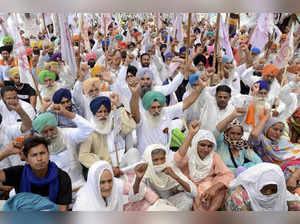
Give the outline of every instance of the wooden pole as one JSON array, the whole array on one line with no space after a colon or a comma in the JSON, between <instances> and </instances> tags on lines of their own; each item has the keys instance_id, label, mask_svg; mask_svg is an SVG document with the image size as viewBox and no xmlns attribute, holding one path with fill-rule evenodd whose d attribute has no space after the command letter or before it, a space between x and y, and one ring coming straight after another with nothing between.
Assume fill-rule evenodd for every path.
<instances>
[{"instance_id":1,"label":"wooden pole","mask_svg":"<svg viewBox=\"0 0 300 224\"><path fill-rule=\"evenodd\" d=\"M218 54L217 55L218 47L219 32L220 20L220 13L218 13L217 18L216 36L214 48L214 53L213 64L213 68L215 68L216 64L216 62ZM213 75L211 78L211 86L213 83ZM219 71L219 68L218 69Z\"/></svg>"},{"instance_id":2,"label":"wooden pole","mask_svg":"<svg viewBox=\"0 0 300 224\"><path fill-rule=\"evenodd\" d=\"M188 20L187 35L187 44L186 51L185 64L187 65L189 62L189 58L190 42L190 36L191 20L191 13L189 13L188 16ZM189 75L189 71L187 70L185 74L185 79L187 80Z\"/></svg>"}]
</instances>

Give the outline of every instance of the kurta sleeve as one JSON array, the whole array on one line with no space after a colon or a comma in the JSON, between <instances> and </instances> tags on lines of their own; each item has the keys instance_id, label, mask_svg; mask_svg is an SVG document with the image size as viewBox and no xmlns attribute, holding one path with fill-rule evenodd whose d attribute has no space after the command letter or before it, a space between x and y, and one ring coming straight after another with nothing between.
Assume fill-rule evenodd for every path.
<instances>
[{"instance_id":1,"label":"kurta sleeve","mask_svg":"<svg viewBox=\"0 0 300 224\"><path fill-rule=\"evenodd\" d=\"M121 127L121 134L123 134L125 135L129 133L135 129L136 127L136 122L134 120L126 110L124 107L122 107L118 109L119 115L120 113Z\"/></svg>"},{"instance_id":2,"label":"kurta sleeve","mask_svg":"<svg viewBox=\"0 0 300 224\"><path fill-rule=\"evenodd\" d=\"M182 171L186 168L187 168L188 164L188 157L186 154L183 158L180 154L178 150L174 155L174 161L176 166Z\"/></svg>"},{"instance_id":3,"label":"kurta sleeve","mask_svg":"<svg viewBox=\"0 0 300 224\"><path fill-rule=\"evenodd\" d=\"M171 93L175 92L182 82L184 78L183 74L179 73L168 85L156 86L154 87L155 91L159 91L160 92L166 96L171 94Z\"/></svg>"},{"instance_id":4,"label":"kurta sleeve","mask_svg":"<svg viewBox=\"0 0 300 224\"><path fill-rule=\"evenodd\" d=\"M230 181L234 179L234 175L230 169L226 166L220 156L216 153L214 153L214 165L215 177L215 181L216 183L219 182L223 183L226 187L230 187L229 186Z\"/></svg>"},{"instance_id":5,"label":"kurta sleeve","mask_svg":"<svg viewBox=\"0 0 300 224\"><path fill-rule=\"evenodd\" d=\"M243 72L241 76L241 80L247 85L251 87L254 83L260 80L260 78L258 77L254 77L253 74L254 70L253 67L248 68L245 72Z\"/></svg>"}]
</instances>

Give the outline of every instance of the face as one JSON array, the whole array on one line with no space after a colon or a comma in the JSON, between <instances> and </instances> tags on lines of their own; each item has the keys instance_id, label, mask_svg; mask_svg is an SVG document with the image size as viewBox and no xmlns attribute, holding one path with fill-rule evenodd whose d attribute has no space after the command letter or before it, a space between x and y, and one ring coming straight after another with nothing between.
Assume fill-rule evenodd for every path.
<instances>
[{"instance_id":1,"label":"face","mask_svg":"<svg viewBox=\"0 0 300 224\"><path fill-rule=\"evenodd\" d=\"M196 66L199 71L204 71L205 67L203 63L204 62L198 62L200 63Z\"/></svg>"},{"instance_id":2,"label":"face","mask_svg":"<svg viewBox=\"0 0 300 224\"><path fill-rule=\"evenodd\" d=\"M267 130L267 137L272 140L275 141L279 140L283 133L284 128L284 124L282 123L276 123Z\"/></svg>"},{"instance_id":3,"label":"face","mask_svg":"<svg viewBox=\"0 0 300 224\"><path fill-rule=\"evenodd\" d=\"M29 46L30 44L30 40L28 38L24 38L24 44L25 46Z\"/></svg>"},{"instance_id":4,"label":"face","mask_svg":"<svg viewBox=\"0 0 300 224\"><path fill-rule=\"evenodd\" d=\"M168 66L171 62L172 60L172 58L171 57L170 57L166 59L165 62Z\"/></svg>"},{"instance_id":5,"label":"face","mask_svg":"<svg viewBox=\"0 0 300 224\"><path fill-rule=\"evenodd\" d=\"M127 83L135 77L132 73L128 72L126 77L126 81Z\"/></svg>"},{"instance_id":6,"label":"face","mask_svg":"<svg viewBox=\"0 0 300 224\"><path fill-rule=\"evenodd\" d=\"M113 56L113 63L115 66L119 66L121 62L122 59L121 54L115 54L117 55Z\"/></svg>"},{"instance_id":7,"label":"face","mask_svg":"<svg viewBox=\"0 0 300 224\"><path fill-rule=\"evenodd\" d=\"M103 121L107 120L109 113L107 109L104 105L101 105L101 106L97 112L96 111L96 115L95 115L98 120L102 120Z\"/></svg>"},{"instance_id":8,"label":"face","mask_svg":"<svg viewBox=\"0 0 300 224\"><path fill-rule=\"evenodd\" d=\"M259 191L264 195L269 195L276 194L277 192L277 185L275 184L268 184L270 185L266 185Z\"/></svg>"},{"instance_id":9,"label":"face","mask_svg":"<svg viewBox=\"0 0 300 224\"><path fill-rule=\"evenodd\" d=\"M141 87L150 86L152 85L152 81L149 76L148 77L145 73L141 78L140 80L141 82Z\"/></svg>"},{"instance_id":10,"label":"face","mask_svg":"<svg viewBox=\"0 0 300 224\"><path fill-rule=\"evenodd\" d=\"M211 142L207 140L201 140L203 141L199 141L197 145L197 151L199 156L201 160L204 160L209 153L213 150L213 145L215 145Z\"/></svg>"},{"instance_id":11,"label":"face","mask_svg":"<svg viewBox=\"0 0 300 224\"><path fill-rule=\"evenodd\" d=\"M57 65L51 65L49 69L49 71L56 73L54 74L59 74L59 66Z\"/></svg>"},{"instance_id":12,"label":"face","mask_svg":"<svg viewBox=\"0 0 300 224\"><path fill-rule=\"evenodd\" d=\"M20 84L20 78L19 74L17 74L11 77L14 82L16 85Z\"/></svg>"},{"instance_id":13,"label":"face","mask_svg":"<svg viewBox=\"0 0 300 224\"><path fill-rule=\"evenodd\" d=\"M52 126L45 126L41 132L40 135L41 133L41 137L42 136L48 140L52 140L51 139L56 137L58 132L57 133L57 128Z\"/></svg>"},{"instance_id":14,"label":"face","mask_svg":"<svg viewBox=\"0 0 300 224\"><path fill-rule=\"evenodd\" d=\"M142 68L143 67L149 67L150 63L150 57L148 55L144 55L141 59Z\"/></svg>"},{"instance_id":15,"label":"face","mask_svg":"<svg viewBox=\"0 0 300 224\"><path fill-rule=\"evenodd\" d=\"M222 109L225 109L227 106L231 96L229 96L231 95L227 92L220 91L216 93L216 99L218 107Z\"/></svg>"},{"instance_id":16,"label":"face","mask_svg":"<svg viewBox=\"0 0 300 224\"><path fill-rule=\"evenodd\" d=\"M8 60L10 56L9 52L7 51L2 51L2 56L4 60Z\"/></svg>"},{"instance_id":17,"label":"face","mask_svg":"<svg viewBox=\"0 0 300 224\"><path fill-rule=\"evenodd\" d=\"M47 76L44 80L44 85L47 87L53 87L55 83L55 81L48 77Z\"/></svg>"},{"instance_id":18,"label":"face","mask_svg":"<svg viewBox=\"0 0 300 224\"><path fill-rule=\"evenodd\" d=\"M103 198L106 198L110 196L112 191L113 185L113 177L109 170L104 170L101 176L100 181L100 191Z\"/></svg>"},{"instance_id":19,"label":"face","mask_svg":"<svg viewBox=\"0 0 300 224\"><path fill-rule=\"evenodd\" d=\"M17 92L15 91L9 91L5 92L5 93L3 97L3 99L7 106L11 106L10 105L14 106L18 104L18 99Z\"/></svg>"},{"instance_id":20,"label":"face","mask_svg":"<svg viewBox=\"0 0 300 224\"><path fill-rule=\"evenodd\" d=\"M100 92L100 90L98 86L97 88L94 84L88 91L88 96L92 98L94 98L98 96Z\"/></svg>"},{"instance_id":21,"label":"face","mask_svg":"<svg viewBox=\"0 0 300 224\"><path fill-rule=\"evenodd\" d=\"M158 153L152 155L152 162L154 166L161 165L165 163L166 161L166 156L164 151L162 151Z\"/></svg>"},{"instance_id":22,"label":"face","mask_svg":"<svg viewBox=\"0 0 300 224\"><path fill-rule=\"evenodd\" d=\"M270 85L273 81L274 79L274 76L270 74L268 75L263 76L263 80L267 81Z\"/></svg>"},{"instance_id":23,"label":"face","mask_svg":"<svg viewBox=\"0 0 300 224\"><path fill-rule=\"evenodd\" d=\"M72 101L64 97L61 99L61 100L60 104L69 111L71 111L72 105Z\"/></svg>"},{"instance_id":24,"label":"face","mask_svg":"<svg viewBox=\"0 0 300 224\"><path fill-rule=\"evenodd\" d=\"M49 153L45 145L41 144L30 149L28 154L27 157L25 157L26 162L29 164L32 169L32 170L37 171L45 170L48 166L49 160Z\"/></svg>"},{"instance_id":25,"label":"face","mask_svg":"<svg viewBox=\"0 0 300 224\"><path fill-rule=\"evenodd\" d=\"M230 62L228 62L224 64L224 68L225 68L230 71L234 68L234 65Z\"/></svg>"},{"instance_id":26,"label":"face","mask_svg":"<svg viewBox=\"0 0 300 224\"><path fill-rule=\"evenodd\" d=\"M154 101L151 106L150 106L148 110L150 114L154 117L156 117L160 115L162 108L162 107L158 101Z\"/></svg>"},{"instance_id":27,"label":"face","mask_svg":"<svg viewBox=\"0 0 300 224\"><path fill-rule=\"evenodd\" d=\"M228 137L232 140L240 140L242 138L243 134L242 128L240 126L236 126L231 128L228 130Z\"/></svg>"},{"instance_id":28,"label":"face","mask_svg":"<svg viewBox=\"0 0 300 224\"><path fill-rule=\"evenodd\" d=\"M258 92L258 96L262 98L266 98L268 93L267 90L263 89Z\"/></svg>"}]
</instances>

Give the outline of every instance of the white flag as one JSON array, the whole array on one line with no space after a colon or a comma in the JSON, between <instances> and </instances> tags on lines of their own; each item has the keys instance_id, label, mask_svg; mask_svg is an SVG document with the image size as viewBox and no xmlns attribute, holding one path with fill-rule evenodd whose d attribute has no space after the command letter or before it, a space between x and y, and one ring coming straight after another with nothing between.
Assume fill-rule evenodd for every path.
<instances>
[{"instance_id":1,"label":"white flag","mask_svg":"<svg viewBox=\"0 0 300 224\"><path fill-rule=\"evenodd\" d=\"M234 59L232 50L231 45L229 39L228 29L226 29L226 25L225 27L223 20L222 15L220 15L220 25L219 34L222 46L226 51L226 55L228 56L230 61L232 61Z\"/></svg>"},{"instance_id":2,"label":"white flag","mask_svg":"<svg viewBox=\"0 0 300 224\"><path fill-rule=\"evenodd\" d=\"M288 60L289 60L293 57L294 51L294 35L293 37L294 29L294 24L292 24L292 26L288 35L285 41L282 45L275 59L275 64L280 68L282 68L286 66Z\"/></svg>"},{"instance_id":3,"label":"white flag","mask_svg":"<svg viewBox=\"0 0 300 224\"><path fill-rule=\"evenodd\" d=\"M17 28L19 25L17 18L15 14L14 14L12 15L11 16L11 23L9 29L10 27L11 34L13 37L15 41L14 46L14 51L16 54L18 59L18 63L20 78L20 82L29 84L32 88L36 90L33 79L31 75L31 71L26 53L26 50L24 46L19 32Z\"/></svg>"},{"instance_id":4,"label":"white flag","mask_svg":"<svg viewBox=\"0 0 300 224\"><path fill-rule=\"evenodd\" d=\"M83 14L81 14L81 21L80 26L81 34L83 38L85 47L89 53L90 51L91 53L91 48L88 36L88 27L86 19L86 16Z\"/></svg>"},{"instance_id":5,"label":"white flag","mask_svg":"<svg viewBox=\"0 0 300 224\"><path fill-rule=\"evenodd\" d=\"M184 39L184 37L182 29L182 20L183 18L181 14L178 14L177 18L176 19L176 26L177 32L176 39L180 42L182 42Z\"/></svg>"},{"instance_id":6,"label":"white flag","mask_svg":"<svg viewBox=\"0 0 300 224\"><path fill-rule=\"evenodd\" d=\"M62 60L66 62L66 63L70 68L73 75L73 76L77 76L77 66L73 49L72 45L71 38L68 25L67 15L65 13L61 13L58 18L59 22L59 25L61 34L60 38L61 42L61 48Z\"/></svg>"},{"instance_id":7,"label":"white flag","mask_svg":"<svg viewBox=\"0 0 300 224\"><path fill-rule=\"evenodd\" d=\"M258 19L258 23L253 33L251 40L250 39L250 44L254 47L258 48L262 50L265 46L265 45L268 41L268 37L269 37L268 33L269 23L269 14L267 13L261 13Z\"/></svg>"}]
</instances>

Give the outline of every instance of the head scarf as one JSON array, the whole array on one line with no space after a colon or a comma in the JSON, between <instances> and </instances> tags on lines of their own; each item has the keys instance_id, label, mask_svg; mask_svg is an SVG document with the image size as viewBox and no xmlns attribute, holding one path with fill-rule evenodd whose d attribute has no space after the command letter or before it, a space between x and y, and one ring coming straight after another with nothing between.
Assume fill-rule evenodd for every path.
<instances>
[{"instance_id":1,"label":"head scarf","mask_svg":"<svg viewBox=\"0 0 300 224\"><path fill-rule=\"evenodd\" d=\"M60 60L62 60L62 56L61 52L57 52L55 53L50 57L49 62L58 62L58 58L60 58Z\"/></svg>"},{"instance_id":2,"label":"head scarf","mask_svg":"<svg viewBox=\"0 0 300 224\"><path fill-rule=\"evenodd\" d=\"M196 67L201 61L205 67L206 63L206 57L204 55L200 54L199 54L194 58L193 62Z\"/></svg>"},{"instance_id":3,"label":"head scarf","mask_svg":"<svg viewBox=\"0 0 300 224\"><path fill-rule=\"evenodd\" d=\"M286 187L284 175L281 169L278 165L270 163L261 163L249 168L243 172L236 178L230 183L230 188L234 189L235 188L241 185L246 191L248 195L251 205L252 211L273 211L271 212L279 211L288 211L287 202L288 193ZM277 193L270 195L265 195L261 193L261 189L265 186L271 184L277 185Z\"/></svg>"},{"instance_id":4,"label":"head scarf","mask_svg":"<svg viewBox=\"0 0 300 224\"><path fill-rule=\"evenodd\" d=\"M188 160L189 171L189 175L192 181L195 182L199 182L205 178L207 177L207 176L210 172L212 167L213 161L214 152L216 148L216 141L214 136L211 131L205 130L199 130L192 140L192 144L191 149L188 150L188 154L189 162ZM199 140L200 141L204 141L202 140L207 140L213 143L213 150L202 160L199 156L197 148Z\"/></svg>"},{"instance_id":5,"label":"head scarf","mask_svg":"<svg viewBox=\"0 0 300 224\"><path fill-rule=\"evenodd\" d=\"M260 54L261 52L259 48L255 48L255 47L251 49L251 53L253 53Z\"/></svg>"},{"instance_id":6,"label":"head scarf","mask_svg":"<svg viewBox=\"0 0 300 224\"><path fill-rule=\"evenodd\" d=\"M230 150L233 149L241 150L246 149L247 149L249 145L248 146L248 141L247 141L242 138L239 140L231 140L228 135L228 131L232 128L237 126L242 128L242 133L244 132L243 127L239 120L237 119L235 119L227 126L225 131L224 134L224 140L228 145Z\"/></svg>"},{"instance_id":7,"label":"head scarf","mask_svg":"<svg viewBox=\"0 0 300 224\"><path fill-rule=\"evenodd\" d=\"M65 88L60 88L62 89L57 90L54 94L52 98L53 102L56 104L60 104L63 97L64 98L68 98L66 99L71 100L72 98L72 96L70 90L69 90Z\"/></svg>"},{"instance_id":8,"label":"head scarf","mask_svg":"<svg viewBox=\"0 0 300 224\"><path fill-rule=\"evenodd\" d=\"M55 115L49 112L46 112L41 114L34 119L32 123L33 129L39 133L41 133L43 129L47 126L57 127L57 121Z\"/></svg>"},{"instance_id":9,"label":"head scarf","mask_svg":"<svg viewBox=\"0 0 300 224\"><path fill-rule=\"evenodd\" d=\"M47 77L54 81L56 80L56 74L53 72L51 72L47 70L42 70L39 75L39 80L41 84L43 84L46 77Z\"/></svg>"},{"instance_id":10,"label":"head scarf","mask_svg":"<svg viewBox=\"0 0 300 224\"><path fill-rule=\"evenodd\" d=\"M189 83L192 88L193 86L193 85L199 78L200 74L198 73L194 74L191 74L189 77Z\"/></svg>"},{"instance_id":11,"label":"head scarf","mask_svg":"<svg viewBox=\"0 0 300 224\"><path fill-rule=\"evenodd\" d=\"M15 77L18 73L19 75L19 67L14 67L10 69L10 73L11 77Z\"/></svg>"},{"instance_id":12,"label":"head scarf","mask_svg":"<svg viewBox=\"0 0 300 224\"><path fill-rule=\"evenodd\" d=\"M100 89L101 80L98 78L90 78L84 81L82 87L84 95L85 93L86 95L93 86L98 86Z\"/></svg>"},{"instance_id":13,"label":"head scarf","mask_svg":"<svg viewBox=\"0 0 300 224\"><path fill-rule=\"evenodd\" d=\"M41 196L40 195L27 192L22 192L24 193L19 193L8 199L5 203L2 210L5 211L23 212L42 211L59 211L58 205L54 203L45 197Z\"/></svg>"},{"instance_id":14,"label":"head scarf","mask_svg":"<svg viewBox=\"0 0 300 224\"><path fill-rule=\"evenodd\" d=\"M279 70L275 65L271 64L264 66L262 74L262 76L270 75L275 76L277 76L279 72Z\"/></svg>"},{"instance_id":15,"label":"head scarf","mask_svg":"<svg viewBox=\"0 0 300 224\"><path fill-rule=\"evenodd\" d=\"M90 109L94 116L102 105L106 106L105 107L108 111L109 114L111 111L111 102L109 98L105 96L102 96L98 97L92 100L90 104Z\"/></svg>"},{"instance_id":16,"label":"head scarf","mask_svg":"<svg viewBox=\"0 0 300 224\"><path fill-rule=\"evenodd\" d=\"M92 53L87 53L86 56L86 60L87 62L92 59L96 60L97 58L96 53L90 52Z\"/></svg>"},{"instance_id":17,"label":"head scarf","mask_svg":"<svg viewBox=\"0 0 300 224\"><path fill-rule=\"evenodd\" d=\"M152 72L149 68L140 68L137 73L136 77L140 79L145 73L152 81L154 77L154 76Z\"/></svg>"},{"instance_id":18,"label":"head scarf","mask_svg":"<svg viewBox=\"0 0 300 224\"><path fill-rule=\"evenodd\" d=\"M255 83L259 84L259 91L263 90L263 89L268 91L269 93L270 87L269 83L263 80L260 80Z\"/></svg>"},{"instance_id":19,"label":"head scarf","mask_svg":"<svg viewBox=\"0 0 300 224\"><path fill-rule=\"evenodd\" d=\"M287 122L289 127L290 133L290 138L291 142L295 144L299 143L300 137L300 123L297 123L295 120L296 117L300 117L300 107L298 107L291 117L287 120Z\"/></svg>"},{"instance_id":20,"label":"head scarf","mask_svg":"<svg viewBox=\"0 0 300 224\"><path fill-rule=\"evenodd\" d=\"M101 65L98 65L94 66L91 70L91 75L93 78L97 75L96 74L104 71L105 67Z\"/></svg>"},{"instance_id":21,"label":"head scarf","mask_svg":"<svg viewBox=\"0 0 300 224\"><path fill-rule=\"evenodd\" d=\"M161 92L155 91L150 91L148 92L144 95L144 96L142 100L142 104L145 110L148 110L154 101L158 101L162 107L163 107L166 102L166 98Z\"/></svg>"},{"instance_id":22,"label":"head scarf","mask_svg":"<svg viewBox=\"0 0 300 224\"><path fill-rule=\"evenodd\" d=\"M122 181L114 177L112 169L109 163L105 161L101 160L94 163L89 169L87 181L83 188L80 189L75 203L73 207L73 211L123 211L123 191L124 187ZM113 178L113 185L111 194L107 199L106 197L107 205L102 195L100 189L100 180L104 170L108 170L111 174Z\"/></svg>"},{"instance_id":23,"label":"head scarf","mask_svg":"<svg viewBox=\"0 0 300 224\"><path fill-rule=\"evenodd\" d=\"M12 45L14 45L14 41L12 37L8 36L5 36L2 40L2 44L5 45L6 45L8 41L11 42Z\"/></svg>"}]
</instances>

